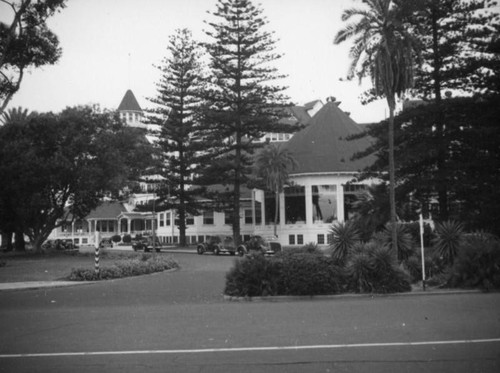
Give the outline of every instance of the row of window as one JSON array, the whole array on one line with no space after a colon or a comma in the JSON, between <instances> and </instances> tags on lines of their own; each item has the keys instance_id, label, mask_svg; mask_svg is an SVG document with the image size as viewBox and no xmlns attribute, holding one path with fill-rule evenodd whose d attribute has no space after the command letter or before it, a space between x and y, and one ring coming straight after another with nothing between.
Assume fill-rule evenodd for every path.
<instances>
[{"instance_id":1,"label":"row of window","mask_svg":"<svg viewBox=\"0 0 500 373\"><path fill-rule=\"evenodd\" d=\"M289 245L304 245L304 238L302 234L299 234L295 235L291 234L288 241ZM327 240L327 244L331 244L332 240L332 235L330 234L324 235L326 234L318 234L317 237L317 244L320 245L325 244L325 236Z\"/></svg>"},{"instance_id":2,"label":"row of window","mask_svg":"<svg viewBox=\"0 0 500 373\"><path fill-rule=\"evenodd\" d=\"M159 213L159 226L162 227L167 226L171 226L171 215L170 211L165 213ZM202 213L202 217L203 225L215 225L214 215L214 211L207 211ZM253 224L253 216L252 209L244 209L244 224ZM228 225L232 224L231 213L224 213L224 224ZM188 215L186 218L186 225L195 225L194 216ZM262 220L261 218L261 214L256 212L256 224L261 224ZM174 222L175 227L179 225L179 220L177 217Z\"/></svg>"}]
</instances>

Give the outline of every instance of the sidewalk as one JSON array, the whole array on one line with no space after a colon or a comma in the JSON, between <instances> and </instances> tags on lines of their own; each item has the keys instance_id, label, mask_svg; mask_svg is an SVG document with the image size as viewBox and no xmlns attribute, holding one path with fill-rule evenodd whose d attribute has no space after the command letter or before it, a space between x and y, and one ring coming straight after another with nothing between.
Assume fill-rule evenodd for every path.
<instances>
[{"instance_id":1,"label":"sidewalk","mask_svg":"<svg viewBox=\"0 0 500 373\"><path fill-rule=\"evenodd\" d=\"M73 286L84 285L88 285L94 282L76 281L28 281L26 282L18 282L4 283L0 283L0 291L19 290L34 290L44 288L52 288Z\"/></svg>"}]
</instances>

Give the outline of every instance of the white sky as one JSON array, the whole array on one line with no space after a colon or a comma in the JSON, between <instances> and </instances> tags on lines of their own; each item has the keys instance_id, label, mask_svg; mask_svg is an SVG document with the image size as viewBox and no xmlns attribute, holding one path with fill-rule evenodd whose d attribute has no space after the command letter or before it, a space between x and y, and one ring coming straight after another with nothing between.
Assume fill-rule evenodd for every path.
<instances>
[{"instance_id":1,"label":"white sky","mask_svg":"<svg viewBox=\"0 0 500 373\"><path fill-rule=\"evenodd\" d=\"M152 65L160 63L166 53L168 37L178 28L190 28L198 41L205 37L203 30L209 27L202 21L212 19L206 12L215 10L216 0L68 0L68 6L49 20L49 27L58 35L63 51L62 57L56 65L34 69L25 75L19 92L14 96L8 108L20 106L37 111L59 111L68 106L98 103L104 108L116 109L127 89L132 89L142 108L150 106L146 98L155 95L155 83L160 73ZM302 104L317 99L324 100L331 95L342 101L341 108L350 112L353 119L360 123L379 121L386 116L386 104L384 99L363 107L359 101L359 94L371 85L368 79L360 86L358 81L342 82L338 79L346 76L349 60L348 54L349 42L339 46L333 45L333 38L342 25L340 18L343 9L360 5L357 0L253 0L256 5L260 3L264 15L269 21L268 28L276 33L276 51L285 55L275 63L280 72L289 76L281 83L289 87L287 93L294 104ZM9 9L0 3L0 20L8 20Z\"/></svg>"}]
</instances>

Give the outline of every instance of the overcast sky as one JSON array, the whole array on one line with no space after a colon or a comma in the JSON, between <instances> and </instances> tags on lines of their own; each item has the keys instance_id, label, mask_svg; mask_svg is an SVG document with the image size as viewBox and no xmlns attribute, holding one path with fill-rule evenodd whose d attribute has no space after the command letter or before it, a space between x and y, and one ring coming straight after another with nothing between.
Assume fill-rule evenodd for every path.
<instances>
[{"instance_id":1,"label":"overcast sky","mask_svg":"<svg viewBox=\"0 0 500 373\"><path fill-rule=\"evenodd\" d=\"M20 106L37 111L59 111L68 106L98 103L104 108L116 109L127 89L132 89L143 109L149 105L147 98L155 95L155 83L158 79L158 72L152 64L159 64L166 53L168 37L178 28L189 28L198 40L205 38L203 30L207 28L203 21L212 19L206 12L215 10L216 0L68 0L66 8L49 20L49 27L58 35L63 52L62 57L56 65L35 69L26 74L19 92L15 95L8 108ZM342 25L340 18L343 9L359 5L358 0L261 0L254 3L260 4L264 15L269 21L268 28L276 33L278 52L285 56L275 63L281 72L289 76L282 83L290 88L286 91L293 103L302 104L317 99L325 100L330 95L342 101L341 108L350 112L354 120L360 123L378 121L386 116L386 103L382 100L366 106L360 105L359 94L371 84L368 79L360 86L358 81L348 82L339 81L347 73L349 43L338 46L333 45L333 37ZM0 3L0 20L7 21L8 9Z\"/></svg>"}]
</instances>

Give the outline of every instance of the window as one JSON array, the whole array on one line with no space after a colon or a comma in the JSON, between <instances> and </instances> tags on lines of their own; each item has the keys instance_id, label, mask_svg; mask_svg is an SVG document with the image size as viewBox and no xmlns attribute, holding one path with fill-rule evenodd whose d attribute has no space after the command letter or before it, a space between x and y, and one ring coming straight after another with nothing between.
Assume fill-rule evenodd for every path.
<instances>
[{"instance_id":1,"label":"window","mask_svg":"<svg viewBox=\"0 0 500 373\"><path fill-rule=\"evenodd\" d=\"M168 212L165 214L166 220L166 226L171 226L171 214L172 213Z\"/></svg>"},{"instance_id":2,"label":"window","mask_svg":"<svg viewBox=\"0 0 500 373\"><path fill-rule=\"evenodd\" d=\"M302 245L304 243L303 236L304 235L300 234L298 235L297 236L297 244Z\"/></svg>"},{"instance_id":3,"label":"window","mask_svg":"<svg viewBox=\"0 0 500 373\"><path fill-rule=\"evenodd\" d=\"M159 215L159 226L162 227L165 225L165 214L161 213Z\"/></svg>"},{"instance_id":4,"label":"window","mask_svg":"<svg viewBox=\"0 0 500 373\"><path fill-rule=\"evenodd\" d=\"M187 215L186 218L186 225L194 225L194 216L190 215Z\"/></svg>"},{"instance_id":5,"label":"window","mask_svg":"<svg viewBox=\"0 0 500 373\"><path fill-rule=\"evenodd\" d=\"M313 222L321 222L330 223L337 220L337 190L336 185L312 185L312 194Z\"/></svg>"},{"instance_id":6,"label":"window","mask_svg":"<svg viewBox=\"0 0 500 373\"><path fill-rule=\"evenodd\" d=\"M252 209L246 209L244 210L245 218L244 223L247 224L253 224L253 213Z\"/></svg>"},{"instance_id":7,"label":"window","mask_svg":"<svg viewBox=\"0 0 500 373\"><path fill-rule=\"evenodd\" d=\"M324 244L325 242L325 238L324 234L318 234L317 237L317 244Z\"/></svg>"},{"instance_id":8,"label":"window","mask_svg":"<svg viewBox=\"0 0 500 373\"><path fill-rule=\"evenodd\" d=\"M287 224L294 224L298 222L305 222L305 187L301 186L295 186L291 187L285 188L285 216Z\"/></svg>"},{"instance_id":9,"label":"window","mask_svg":"<svg viewBox=\"0 0 500 373\"><path fill-rule=\"evenodd\" d=\"M276 204L276 198L274 193L266 191L265 194L265 224L267 225L274 224ZM280 217L278 212L278 221L277 223L279 224Z\"/></svg>"},{"instance_id":10,"label":"window","mask_svg":"<svg viewBox=\"0 0 500 373\"><path fill-rule=\"evenodd\" d=\"M291 245L295 245L295 235L289 235L289 244Z\"/></svg>"},{"instance_id":11,"label":"window","mask_svg":"<svg viewBox=\"0 0 500 373\"><path fill-rule=\"evenodd\" d=\"M214 212L212 211L207 211L203 212L203 224L206 225L213 225L214 223Z\"/></svg>"},{"instance_id":12,"label":"window","mask_svg":"<svg viewBox=\"0 0 500 373\"><path fill-rule=\"evenodd\" d=\"M327 237L327 243L330 244L333 242L333 234L328 234Z\"/></svg>"}]
</instances>

